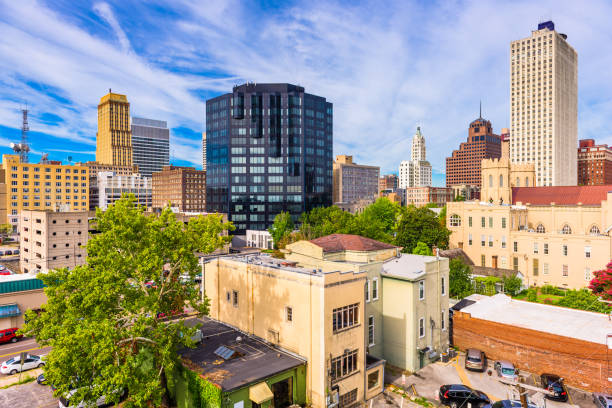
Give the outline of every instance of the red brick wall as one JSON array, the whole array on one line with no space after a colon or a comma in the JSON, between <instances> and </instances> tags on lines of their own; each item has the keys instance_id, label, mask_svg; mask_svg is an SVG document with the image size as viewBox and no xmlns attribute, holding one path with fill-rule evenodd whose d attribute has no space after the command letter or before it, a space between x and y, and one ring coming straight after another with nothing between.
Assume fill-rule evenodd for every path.
<instances>
[{"instance_id":1,"label":"red brick wall","mask_svg":"<svg viewBox=\"0 0 612 408\"><path fill-rule=\"evenodd\" d=\"M607 347L603 344L593 343L532 330L473 318L468 313L456 312L453 315L453 341L456 346L462 349L473 347L483 350L490 360L507 360L514 363L517 368L539 375L545 372L556 374L564 378L567 384L593 392L601 392L605 390L608 382Z\"/></svg>"}]
</instances>

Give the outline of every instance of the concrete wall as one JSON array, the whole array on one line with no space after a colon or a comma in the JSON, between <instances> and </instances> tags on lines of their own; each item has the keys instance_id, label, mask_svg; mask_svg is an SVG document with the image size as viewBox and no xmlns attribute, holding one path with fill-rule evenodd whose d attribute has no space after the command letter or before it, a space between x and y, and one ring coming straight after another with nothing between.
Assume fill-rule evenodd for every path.
<instances>
[{"instance_id":1,"label":"concrete wall","mask_svg":"<svg viewBox=\"0 0 612 408\"><path fill-rule=\"evenodd\" d=\"M539 375L545 373L554 373L564 378L566 383L593 392L603 392L607 390L608 384L607 347L603 344L597 344L518 327L472 318L468 313L457 312L453 313L453 340L455 345L462 349L476 347L484 351L490 360L507 360L514 363L517 368Z\"/></svg>"}]
</instances>

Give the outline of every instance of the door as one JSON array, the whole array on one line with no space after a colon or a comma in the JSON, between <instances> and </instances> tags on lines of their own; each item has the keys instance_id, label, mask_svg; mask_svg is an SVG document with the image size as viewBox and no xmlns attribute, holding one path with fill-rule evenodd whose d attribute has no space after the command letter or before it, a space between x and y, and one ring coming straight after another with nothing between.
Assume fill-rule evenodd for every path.
<instances>
[{"instance_id":1,"label":"door","mask_svg":"<svg viewBox=\"0 0 612 408\"><path fill-rule=\"evenodd\" d=\"M495 255L493 256L492 257L492 268L497 269L498 267L498 257L499 256Z\"/></svg>"},{"instance_id":2,"label":"door","mask_svg":"<svg viewBox=\"0 0 612 408\"><path fill-rule=\"evenodd\" d=\"M23 370L27 370L35 368L35 367L37 360L36 360L32 358L27 358L24 362L23 366Z\"/></svg>"},{"instance_id":3,"label":"door","mask_svg":"<svg viewBox=\"0 0 612 408\"><path fill-rule=\"evenodd\" d=\"M292 378L291 377L284 380L278 382L272 385L273 399L273 408L285 408L293 404Z\"/></svg>"}]
</instances>

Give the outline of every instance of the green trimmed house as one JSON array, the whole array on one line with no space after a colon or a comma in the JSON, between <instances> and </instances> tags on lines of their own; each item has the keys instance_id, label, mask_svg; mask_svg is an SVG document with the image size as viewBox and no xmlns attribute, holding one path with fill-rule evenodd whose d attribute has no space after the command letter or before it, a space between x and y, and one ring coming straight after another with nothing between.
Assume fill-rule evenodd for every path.
<instances>
[{"instance_id":1,"label":"green trimmed house","mask_svg":"<svg viewBox=\"0 0 612 408\"><path fill-rule=\"evenodd\" d=\"M201 324L202 343L195 348L182 350L181 355L183 363L168 380L171 395L177 402L179 408L265 408L269 407L282 408L295 404L306 405L306 363L305 359L282 350L256 337L247 335L225 324L209 318L188 320L189 325Z\"/></svg>"}]
</instances>

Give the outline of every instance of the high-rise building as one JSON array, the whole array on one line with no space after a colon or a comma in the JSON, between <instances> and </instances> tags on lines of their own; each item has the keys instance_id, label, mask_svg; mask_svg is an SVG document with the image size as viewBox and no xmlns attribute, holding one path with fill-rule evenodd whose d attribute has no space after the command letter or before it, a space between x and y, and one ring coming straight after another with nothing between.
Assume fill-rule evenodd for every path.
<instances>
[{"instance_id":1,"label":"high-rise building","mask_svg":"<svg viewBox=\"0 0 612 408\"><path fill-rule=\"evenodd\" d=\"M206 171L207 160L206 153L207 152L206 147L206 132L202 132L202 170Z\"/></svg>"},{"instance_id":2,"label":"high-rise building","mask_svg":"<svg viewBox=\"0 0 612 408\"><path fill-rule=\"evenodd\" d=\"M99 204L98 174L102 172L112 172L116 175L127 176L138 173L138 167L134 165L130 166L124 166L108 164L103 164L96 161L83 162L75 163L80 166L86 166L89 170L89 210L94 211Z\"/></svg>"},{"instance_id":3,"label":"high-rise building","mask_svg":"<svg viewBox=\"0 0 612 408\"><path fill-rule=\"evenodd\" d=\"M578 185L608 185L612 184L612 149L606 144L596 145L594 139L584 139L579 141L578 154Z\"/></svg>"},{"instance_id":4,"label":"high-rise building","mask_svg":"<svg viewBox=\"0 0 612 408\"><path fill-rule=\"evenodd\" d=\"M391 190L393 191L398 188L398 179L397 175L393 174L386 174L388 175L383 175L379 180L379 193L385 190Z\"/></svg>"},{"instance_id":5,"label":"high-rise building","mask_svg":"<svg viewBox=\"0 0 612 408\"><path fill-rule=\"evenodd\" d=\"M378 193L378 181L380 172L380 168L376 166L359 165L353 162L352 156L342 155L337 155L333 165L333 203L352 203L364 199L375 199Z\"/></svg>"},{"instance_id":6,"label":"high-rise building","mask_svg":"<svg viewBox=\"0 0 612 408\"><path fill-rule=\"evenodd\" d=\"M9 223L16 227L19 222L19 215L22 210L52 210L61 209L65 211L84 211L88 209L89 199L89 169L81 165L63 165L58 161L51 161L40 163L21 163L19 155L2 155L2 161L0 175L5 175L0 180L6 187L5 195L0 188L0 215L5 207L5 217L0 223Z\"/></svg>"},{"instance_id":7,"label":"high-rise building","mask_svg":"<svg viewBox=\"0 0 612 408\"><path fill-rule=\"evenodd\" d=\"M151 177L153 173L161 171L163 167L169 165L169 130L165 121L133 117L131 123L132 145L132 154L133 164L137 165L141 175L147 177Z\"/></svg>"},{"instance_id":8,"label":"high-rise building","mask_svg":"<svg viewBox=\"0 0 612 408\"><path fill-rule=\"evenodd\" d=\"M235 235L243 235L247 229L260 230L268 228L276 215L287 210L296 220L302 212L321 206L332 205L332 175L333 107L325 98L306 93L303 87L289 84L261 84L247 83L233 88L233 92L206 101L207 187L207 211L227 213L236 227Z\"/></svg>"},{"instance_id":9,"label":"high-rise building","mask_svg":"<svg viewBox=\"0 0 612 408\"><path fill-rule=\"evenodd\" d=\"M481 186L481 165L482 159L489 158L498 158L502 155L501 148L501 138L493 133L491 122L485 119L481 116L470 123L467 141L460 144L459 149L453 151L451 157L446 157L446 186L451 187L457 185Z\"/></svg>"},{"instance_id":10,"label":"high-rise building","mask_svg":"<svg viewBox=\"0 0 612 408\"><path fill-rule=\"evenodd\" d=\"M399 168L399 188L432 186L432 168L430 164L426 159L425 139L421 132L420 127L417 127L417 131L413 137L412 142L411 161L401 161Z\"/></svg>"},{"instance_id":11,"label":"high-rise building","mask_svg":"<svg viewBox=\"0 0 612 408\"><path fill-rule=\"evenodd\" d=\"M109 205L120 199L125 194L133 194L135 198L135 204L147 208L151 207L152 203L152 195L151 178L138 175L140 174L126 175L120 175L110 172L100 172L97 179L98 187L98 202L95 206L103 210L107 209Z\"/></svg>"},{"instance_id":12,"label":"high-rise building","mask_svg":"<svg viewBox=\"0 0 612 408\"><path fill-rule=\"evenodd\" d=\"M105 164L123 165L132 166L132 141L130 125L130 118L129 103L125 95L113 93L109 90L108 94L102 97L98 106L98 131L96 137L96 161Z\"/></svg>"},{"instance_id":13,"label":"high-rise building","mask_svg":"<svg viewBox=\"0 0 612 408\"><path fill-rule=\"evenodd\" d=\"M511 162L519 164L535 163L537 186L577 185L577 95L578 91L577 76L578 57L576 52L567 41L567 36L556 31L552 20L538 24L538 29L533 31L530 37L514 41L510 44L510 113L511 121L510 144Z\"/></svg>"},{"instance_id":14,"label":"high-rise building","mask_svg":"<svg viewBox=\"0 0 612 408\"><path fill-rule=\"evenodd\" d=\"M181 212L205 212L206 172L192 167L164 166L161 172L153 173L152 182L152 206L154 209L159 208L164 208L167 204Z\"/></svg>"}]
</instances>

